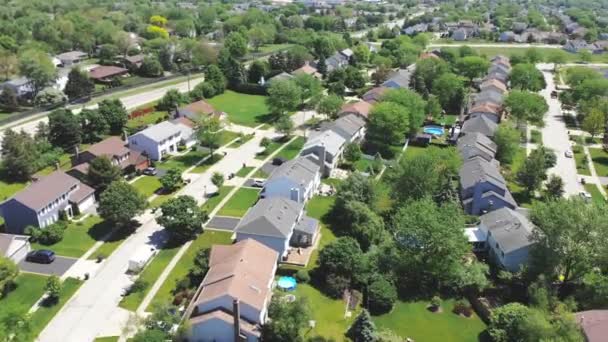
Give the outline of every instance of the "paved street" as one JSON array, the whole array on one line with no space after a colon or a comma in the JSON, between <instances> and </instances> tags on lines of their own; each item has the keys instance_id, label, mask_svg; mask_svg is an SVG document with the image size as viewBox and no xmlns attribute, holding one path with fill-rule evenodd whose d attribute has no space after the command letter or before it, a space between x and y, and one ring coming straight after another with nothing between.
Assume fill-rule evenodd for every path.
<instances>
[{"instance_id":1,"label":"paved street","mask_svg":"<svg viewBox=\"0 0 608 342\"><path fill-rule=\"evenodd\" d=\"M576 166L574 159L565 157L565 151L571 148L568 134L568 130L562 116L561 105L558 99L551 98L550 93L556 89L554 83L552 70L553 64L538 64L537 66L543 73L547 87L539 93L545 98L549 106L549 110L545 117L545 125L542 129L543 144L547 147L552 149L557 155L557 161L556 166L548 170L548 174L555 174L560 176L564 182L564 190L566 196L578 195L583 189L579 182Z\"/></svg>"},{"instance_id":2,"label":"paved street","mask_svg":"<svg viewBox=\"0 0 608 342\"><path fill-rule=\"evenodd\" d=\"M127 322L129 315L125 310L118 307L124 289L130 285L132 281L126 273L128 261L139 248L147 244L153 244L153 241L163 228L156 223L154 216L149 210L138 218L142 226L118 248L104 263L96 274L92 274L90 279L86 281L77 293L53 319L40 335L38 340L44 342L84 342L91 341L101 334L106 335L121 335L122 328ZM179 194L193 196L201 205L206 199L203 193L217 191L210 179L213 172L220 172L224 174L238 171L244 162L249 162L253 160L259 147L259 143L264 136L272 137L276 134L269 131L258 131L254 138L237 149L229 149L230 153L182 189Z\"/></svg>"}]
</instances>

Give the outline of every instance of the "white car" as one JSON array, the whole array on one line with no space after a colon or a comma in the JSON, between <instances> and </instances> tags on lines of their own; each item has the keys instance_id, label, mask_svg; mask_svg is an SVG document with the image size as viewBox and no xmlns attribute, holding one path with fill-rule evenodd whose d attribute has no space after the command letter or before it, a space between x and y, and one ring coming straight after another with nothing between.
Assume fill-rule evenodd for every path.
<instances>
[{"instance_id":1,"label":"white car","mask_svg":"<svg viewBox=\"0 0 608 342\"><path fill-rule=\"evenodd\" d=\"M579 194L581 197L582 198L586 201L587 201L587 202L591 200L592 198L591 194L585 191L581 191Z\"/></svg>"},{"instance_id":2,"label":"white car","mask_svg":"<svg viewBox=\"0 0 608 342\"><path fill-rule=\"evenodd\" d=\"M265 183L265 181L261 179L253 179L253 181L251 185L253 187L263 188Z\"/></svg>"},{"instance_id":3,"label":"white car","mask_svg":"<svg viewBox=\"0 0 608 342\"><path fill-rule=\"evenodd\" d=\"M573 152L570 150L566 150L565 153L565 157L570 158L574 157L573 156Z\"/></svg>"}]
</instances>

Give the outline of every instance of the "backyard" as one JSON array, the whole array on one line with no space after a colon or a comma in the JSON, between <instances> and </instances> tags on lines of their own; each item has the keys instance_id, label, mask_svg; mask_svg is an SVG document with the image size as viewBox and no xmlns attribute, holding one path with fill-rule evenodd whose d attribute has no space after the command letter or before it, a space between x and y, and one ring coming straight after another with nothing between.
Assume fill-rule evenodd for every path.
<instances>
[{"instance_id":1,"label":"backyard","mask_svg":"<svg viewBox=\"0 0 608 342\"><path fill-rule=\"evenodd\" d=\"M246 188L241 188L233 195L223 207L219 210L218 215L223 216L240 217L244 216L249 209L255 204L259 196L260 189Z\"/></svg>"},{"instance_id":2,"label":"backyard","mask_svg":"<svg viewBox=\"0 0 608 342\"><path fill-rule=\"evenodd\" d=\"M266 104L266 96L245 94L239 93L229 90L227 90L222 94L209 99L208 102L216 109L227 113L230 121L236 124L247 126L254 127L269 121L269 110Z\"/></svg>"},{"instance_id":3,"label":"backyard","mask_svg":"<svg viewBox=\"0 0 608 342\"><path fill-rule=\"evenodd\" d=\"M154 111L154 112L128 120L126 125L128 129L133 129L131 130L142 128L145 126L150 125L157 123L166 119L168 115L166 111Z\"/></svg>"}]
</instances>

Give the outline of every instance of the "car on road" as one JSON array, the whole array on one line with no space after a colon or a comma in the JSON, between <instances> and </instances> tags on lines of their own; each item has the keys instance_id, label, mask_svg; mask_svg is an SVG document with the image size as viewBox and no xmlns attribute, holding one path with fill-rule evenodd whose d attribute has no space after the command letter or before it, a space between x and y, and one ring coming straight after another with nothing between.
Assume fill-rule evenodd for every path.
<instances>
[{"instance_id":1,"label":"car on road","mask_svg":"<svg viewBox=\"0 0 608 342\"><path fill-rule=\"evenodd\" d=\"M558 95L557 91L552 91L551 94L551 98L557 98L558 96Z\"/></svg>"},{"instance_id":2,"label":"car on road","mask_svg":"<svg viewBox=\"0 0 608 342\"><path fill-rule=\"evenodd\" d=\"M581 197L582 198L587 202L591 201L592 197L591 194L585 191L581 191L579 194Z\"/></svg>"},{"instance_id":3,"label":"car on road","mask_svg":"<svg viewBox=\"0 0 608 342\"><path fill-rule=\"evenodd\" d=\"M49 250L35 250L29 252L26 257L26 261L37 263L48 264L52 263L55 259L55 254L53 251Z\"/></svg>"},{"instance_id":4,"label":"car on road","mask_svg":"<svg viewBox=\"0 0 608 342\"><path fill-rule=\"evenodd\" d=\"M265 181L261 179L253 179L251 186L253 187L262 188L264 187Z\"/></svg>"},{"instance_id":5,"label":"car on road","mask_svg":"<svg viewBox=\"0 0 608 342\"><path fill-rule=\"evenodd\" d=\"M564 154L566 156L564 157L571 158L573 157L573 153L572 150L566 150Z\"/></svg>"},{"instance_id":6,"label":"car on road","mask_svg":"<svg viewBox=\"0 0 608 342\"><path fill-rule=\"evenodd\" d=\"M277 157L272 160L272 165L278 166L282 165L286 161L285 159L280 157Z\"/></svg>"},{"instance_id":7,"label":"car on road","mask_svg":"<svg viewBox=\"0 0 608 342\"><path fill-rule=\"evenodd\" d=\"M150 176L154 176L158 173L157 172L156 168L152 167L147 167L147 168L143 170L143 174L146 175Z\"/></svg>"}]
</instances>

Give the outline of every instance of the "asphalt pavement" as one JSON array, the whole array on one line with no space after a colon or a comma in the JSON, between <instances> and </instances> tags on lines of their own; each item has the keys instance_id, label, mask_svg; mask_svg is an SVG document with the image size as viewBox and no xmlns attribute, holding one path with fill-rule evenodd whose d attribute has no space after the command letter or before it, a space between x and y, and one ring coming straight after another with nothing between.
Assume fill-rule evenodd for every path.
<instances>
[{"instance_id":1,"label":"asphalt pavement","mask_svg":"<svg viewBox=\"0 0 608 342\"><path fill-rule=\"evenodd\" d=\"M78 259L74 258L64 257L60 256L56 256L55 260L49 264L43 264L30 262L25 260L21 261L18 265L21 271L25 272L41 274L46 275L55 275L61 277L64 273L68 271L73 264L75 264Z\"/></svg>"}]
</instances>

